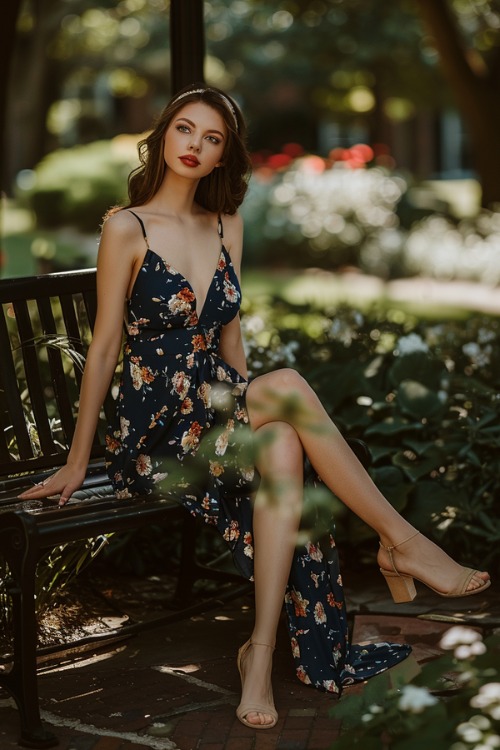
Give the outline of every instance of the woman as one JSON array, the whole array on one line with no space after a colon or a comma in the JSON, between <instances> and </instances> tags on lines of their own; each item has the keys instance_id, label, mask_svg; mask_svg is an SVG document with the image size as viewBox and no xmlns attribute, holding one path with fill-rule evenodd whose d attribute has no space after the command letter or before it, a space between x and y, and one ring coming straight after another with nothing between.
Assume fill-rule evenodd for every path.
<instances>
[{"instance_id":1,"label":"woman","mask_svg":"<svg viewBox=\"0 0 500 750\"><path fill-rule=\"evenodd\" d=\"M407 657L407 646L379 644L361 648L348 645L343 595L333 536L323 545L310 541L295 548L303 500L303 469L305 453L322 481L381 537L377 560L396 600L407 601L414 597L414 577L445 597L477 594L489 586L489 574L463 568L406 522L382 496L339 433L308 384L293 370L278 370L248 382L238 314L240 297L239 276L242 248L242 223L237 211L246 191L249 160L245 145L245 125L237 105L220 90L199 85L178 93L161 114L152 133L140 145L141 166L129 178L129 205L111 212L104 224L98 258L98 314L84 374L77 427L66 465L40 485L23 493L22 499L58 495L62 506L83 482L99 411L116 366L122 337L123 306L127 306L128 332L116 420L107 437L109 473L118 497L158 491L175 495L185 507L217 526L231 546L238 566L255 581L255 624L251 637L237 654L243 694L236 715L247 726L266 730L277 722L271 687L272 655L284 594L297 673L302 681L338 693L342 685L377 673ZM252 457L247 446L248 422L256 445L266 446Z\"/></svg>"}]
</instances>

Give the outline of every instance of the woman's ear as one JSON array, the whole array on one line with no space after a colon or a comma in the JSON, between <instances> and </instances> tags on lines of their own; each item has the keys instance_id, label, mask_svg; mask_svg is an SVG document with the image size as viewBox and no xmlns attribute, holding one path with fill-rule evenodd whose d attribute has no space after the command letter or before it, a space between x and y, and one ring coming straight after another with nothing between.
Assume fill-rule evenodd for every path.
<instances>
[{"instance_id":1,"label":"woman's ear","mask_svg":"<svg viewBox=\"0 0 500 750\"><path fill-rule=\"evenodd\" d=\"M221 161L215 164L215 168L221 167L224 166L224 163Z\"/></svg>"}]
</instances>

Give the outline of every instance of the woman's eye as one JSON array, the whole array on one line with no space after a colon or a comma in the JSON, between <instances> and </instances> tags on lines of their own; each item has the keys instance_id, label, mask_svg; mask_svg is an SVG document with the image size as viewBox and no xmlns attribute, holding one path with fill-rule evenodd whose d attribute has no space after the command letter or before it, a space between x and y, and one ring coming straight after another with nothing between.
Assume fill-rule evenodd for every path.
<instances>
[{"instance_id":1,"label":"woman's eye","mask_svg":"<svg viewBox=\"0 0 500 750\"><path fill-rule=\"evenodd\" d=\"M220 143L220 139L214 136L208 136L208 140L217 145Z\"/></svg>"},{"instance_id":2,"label":"woman's eye","mask_svg":"<svg viewBox=\"0 0 500 750\"><path fill-rule=\"evenodd\" d=\"M186 125L178 125L177 128L178 131L183 132L189 133L189 127Z\"/></svg>"}]
</instances>

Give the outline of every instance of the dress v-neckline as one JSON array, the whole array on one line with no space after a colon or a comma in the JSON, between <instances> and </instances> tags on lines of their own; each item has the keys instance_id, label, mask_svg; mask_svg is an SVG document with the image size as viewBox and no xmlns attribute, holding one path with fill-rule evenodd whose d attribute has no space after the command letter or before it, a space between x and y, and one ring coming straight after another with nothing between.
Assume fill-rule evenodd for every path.
<instances>
[{"instance_id":1,"label":"dress v-neckline","mask_svg":"<svg viewBox=\"0 0 500 750\"><path fill-rule=\"evenodd\" d=\"M161 260L170 272L174 275L179 275L183 281L187 284L194 296L195 307L194 310L198 320L201 320L214 282L218 272L221 256L227 261L225 254L227 251L224 245L222 244L217 260L215 268L208 288L206 294L205 299L200 312L198 312L198 298L193 286L186 276L165 258L148 246L144 259L146 259L148 252ZM144 260L142 265L144 266Z\"/></svg>"}]
</instances>

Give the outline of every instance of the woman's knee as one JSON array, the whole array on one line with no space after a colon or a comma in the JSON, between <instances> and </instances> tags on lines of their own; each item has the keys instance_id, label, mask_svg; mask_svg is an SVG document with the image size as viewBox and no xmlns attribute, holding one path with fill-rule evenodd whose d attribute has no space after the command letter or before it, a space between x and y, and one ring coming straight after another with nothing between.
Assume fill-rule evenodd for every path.
<instances>
[{"instance_id":1,"label":"woman's knee","mask_svg":"<svg viewBox=\"0 0 500 750\"><path fill-rule=\"evenodd\" d=\"M257 438L274 445L295 450L301 446L299 437L294 427L285 422L276 421L264 424L255 431Z\"/></svg>"},{"instance_id":2,"label":"woman's knee","mask_svg":"<svg viewBox=\"0 0 500 750\"><path fill-rule=\"evenodd\" d=\"M306 381L297 371L290 368L283 368L278 370L259 376L252 381L248 389L247 399L251 405L257 405L264 400L302 395L310 388Z\"/></svg>"},{"instance_id":3,"label":"woman's knee","mask_svg":"<svg viewBox=\"0 0 500 750\"><path fill-rule=\"evenodd\" d=\"M261 474L270 471L278 471L282 470L289 473L302 472L303 462L303 448L299 437L295 429L286 422L269 422L257 429L255 433L257 438L258 454L257 464Z\"/></svg>"}]
</instances>

